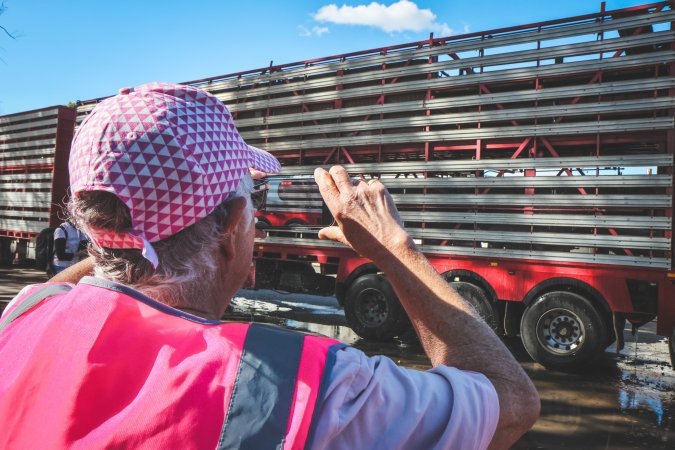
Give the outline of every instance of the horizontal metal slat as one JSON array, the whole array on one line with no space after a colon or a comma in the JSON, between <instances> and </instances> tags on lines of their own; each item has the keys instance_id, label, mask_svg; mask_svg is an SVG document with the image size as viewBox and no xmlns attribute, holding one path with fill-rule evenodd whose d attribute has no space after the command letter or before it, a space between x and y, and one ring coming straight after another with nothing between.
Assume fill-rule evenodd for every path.
<instances>
[{"instance_id":1,"label":"horizontal metal slat","mask_svg":"<svg viewBox=\"0 0 675 450\"><path fill-rule=\"evenodd\" d=\"M97 103L93 102L92 103L82 104L77 105L76 111L77 123L81 122L80 118L85 116L92 110L93 110Z\"/></svg>"},{"instance_id":2,"label":"horizontal metal slat","mask_svg":"<svg viewBox=\"0 0 675 450\"><path fill-rule=\"evenodd\" d=\"M671 265L671 260L666 258L654 257L647 257L582 253L564 252L519 250L489 249L461 247L421 246L422 251L429 253L499 258L512 259L527 259L545 261L550 261L612 265L669 269Z\"/></svg>"},{"instance_id":3,"label":"horizontal metal slat","mask_svg":"<svg viewBox=\"0 0 675 450\"><path fill-rule=\"evenodd\" d=\"M7 189L24 189L28 191L37 190L51 189L53 183L49 182L40 183L36 182L10 183L7 183L0 181L0 190Z\"/></svg>"},{"instance_id":4,"label":"horizontal metal slat","mask_svg":"<svg viewBox=\"0 0 675 450\"><path fill-rule=\"evenodd\" d=\"M469 67L487 67L521 63L592 54L598 54L622 48L629 48L671 42L675 36L675 32L667 31L661 31L652 33L626 37L613 38L605 40L561 45L542 49L518 51L486 56L480 56L434 63L382 70L375 70L359 74L330 77L273 85L233 92L223 93L218 96L224 101L255 97L334 86L338 84L343 86L375 80L444 71Z\"/></svg>"},{"instance_id":5,"label":"horizontal metal slat","mask_svg":"<svg viewBox=\"0 0 675 450\"><path fill-rule=\"evenodd\" d=\"M26 142L19 142L7 144L0 143L0 155L6 153L1 150L12 150L24 148L51 147L49 146L54 147L56 143L56 139L55 138L51 139L45 139Z\"/></svg>"},{"instance_id":6,"label":"horizontal metal slat","mask_svg":"<svg viewBox=\"0 0 675 450\"><path fill-rule=\"evenodd\" d=\"M510 226L534 226L591 228L642 229L669 230L672 226L672 219L668 217L596 215L561 214L537 214L467 213L426 211L422 214L418 211L400 211L400 216L404 222L449 223L488 224Z\"/></svg>"},{"instance_id":7,"label":"horizontal metal slat","mask_svg":"<svg viewBox=\"0 0 675 450\"><path fill-rule=\"evenodd\" d=\"M276 189L278 195L283 196L289 193L297 193L297 192L318 194L319 192L318 187L315 183L314 185L292 185L281 188L273 186L270 186L270 192Z\"/></svg>"},{"instance_id":8,"label":"horizontal metal slat","mask_svg":"<svg viewBox=\"0 0 675 450\"><path fill-rule=\"evenodd\" d=\"M620 195L568 194L536 194L528 195L506 194L439 194L435 193L419 194L401 194L393 193L392 197L398 206L406 205L421 206L438 206L459 205L504 207L519 206L544 206L571 207L575 206L586 207L592 206L597 207L668 208L671 204L671 198L667 195ZM287 194L284 201L269 200L268 204L272 205L295 202L300 202L304 205L320 206L321 202L318 196L308 200L305 194Z\"/></svg>"},{"instance_id":9,"label":"horizontal metal slat","mask_svg":"<svg viewBox=\"0 0 675 450\"><path fill-rule=\"evenodd\" d=\"M32 192L28 193L18 192L0 192L0 206L7 207L12 207L49 208L51 201L51 192Z\"/></svg>"},{"instance_id":10,"label":"horizontal metal slat","mask_svg":"<svg viewBox=\"0 0 675 450\"><path fill-rule=\"evenodd\" d=\"M57 130L55 126L52 128L23 132L0 135L0 140L4 141L9 140L30 138L34 138L50 136L54 136Z\"/></svg>"},{"instance_id":11,"label":"horizontal metal slat","mask_svg":"<svg viewBox=\"0 0 675 450\"><path fill-rule=\"evenodd\" d=\"M463 194L459 195L453 194L393 194L392 198L397 205L405 205L428 206L435 205L439 206L452 205L488 206L500 207L523 206L570 207L655 208L667 208L672 206L672 196L666 195L585 195L578 194L572 195L517 195L495 194L484 195L476 194Z\"/></svg>"},{"instance_id":12,"label":"horizontal metal slat","mask_svg":"<svg viewBox=\"0 0 675 450\"><path fill-rule=\"evenodd\" d=\"M514 244L531 244L557 246L608 248L622 248L656 250L669 250L672 242L667 238L655 237L651 238L638 236L587 235L576 233L526 232L474 230L452 230L408 228L407 231L412 238L460 241Z\"/></svg>"},{"instance_id":13,"label":"horizontal metal slat","mask_svg":"<svg viewBox=\"0 0 675 450\"><path fill-rule=\"evenodd\" d=\"M396 93L444 89L497 81L501 82L552 76L561 76L603 70L613 70L629 67L669 62L675 58L675 51L661 51L647 54L608 59L600 61L596 60L574 62L533 67L496 70L478 74L441 78L434 78L427 80L390 83L383 85L369 87L353 88L277 98L238 103L225 101L229 109L236 112L270 108L280 106L296 105L364 97L372 97L384 94L388 95ZM216 95L223 102L222 95Z\"/></svg>"},{"instance_id":14,"label":"horizontal metal slat","mask_svg":"<svg viewBox=\"0 0 675 450\"><path fill-rule=\"evenodd\" d=\"M288 207L290 201L281 201L269 200L266 202L266 206L275 208L275 210L282 211L280 210L289 211L295 211L298 209L295 207ZM321 208L323 203L320 199L317 200L313 199L311 200L306 200L302 202L303 206L305 207Z\"/></svg>"},{"instance_id":15,"label":"horizontal metal slat","mask_svg":"<svg viewBox=\"0 0 675 450\"><path fill-rule=\"evenodd\" d=\"M421 245L420 250L429 254L469 256L502 259L518 259L580 263L657 268L670 269L672 260L665 258L655 258L618 255L547 251L503 249L439 246L429 246ZM268 237L264 239L257 239L255 244L263 246L267 245L308 246L330 248L345 248L345 245L333 241L314 239L282 237Z\"/></svg>"},{"instance_id":16,"label":"horizontal metal slat","mask_svg":"<svg viewBox=\"0 0 675 450\"><path fill-rule=\"evenodd\" d=\"M56 150L52 147L47 147L45 148L40 148L28 150L18 151L10 151L0 152L0 159L4 160L7 159L13 159L13 158L29 156L34 158L40 156L52 156Z\"/></svg>"},{"instance_id":17,"label":"horizontal metal slat","mask_svg":"<svg viewBox=\"0 0 675 450\"><path fill-rule=\"evenodd\" d=\"M424 58L453 52L457 53L474 50L495 48L520 44L589 34L666 22L675 19L675 14L671 11L667 11L617 19L562 26L504 34L493 35L488 39L475 38L470 40L454 42L430 48L416 49L409 49L393 53L364 56L360 55L350 59L292 68L276 72L253 75L205 84L199 84L202 88L213 91L245 86L257 83L267 83L274 80L304 76L359 67L364 67L393 62Z\"/></svg>"},{"instance_id":18,"label":"horizontal metal slat","mask_svg":"<svg viewBox=\"0 0 675 450\"><path fill-rule=\"evenodd\" d=\"M301 203L306 205L312 202L321 201L321 195L317 193L313 195L309 195L301 193L288 193L283 195L283 198L277 200L268 196L267 205L285 204L296 203Z\"/></svg>"},{"instance_id":19,"label":"horizontal metal slat","mask_svg":"<svg viewBox=\"0 0 675 450\"><path fill-rule=\"evenodd\" d=\"M675 123L672 117L618 120L602 120L595 122L566 122L555 124L548 124L477 128L454 130L431 131L351 136L282 141L269 143L263 146L272 150L283 150L329 148L345 146L415 143L430 142L444 142L475 139L489 139L511 137L550 136L604 133L617 131L666 130L672 128Z\"/></svg>"},{"instance_id":20,"label":"horizontal metal slat","mask_svg":"<svg viewBox=\"0 0 675 450\"><path fill-rule=\"evenodd\" d=\"M240 130L246 127L255 126L275 125L283 123L352 117L423 110L430 110L496 104L506 104L512 102L539 101L564 97L571 98L605 94L630 93L650 90L667 89L675 87L675 76L656 79L649 79L560 87L513 91L504 93L462 96L434 99L426 101L411 101L344 108L260 117L249 119L240 119L235 122Z\"/></svg>"},{"instance_id":21,"label":"horizontal metal slat","mask_svg":"<svg viewBox=\"0 0 675 450\"><path fill-rule=\"evenodd\" d=\"M30 232L39 233L43 229L49 226L49 222L44 222L24 220L20 220L6 219L0 218L0 230L6 230L26 232Z\"/></svg>"},{"instance_id":22,"label":"horizontal metal slat","mask_svg":"<svg viewBox=\"0 0 675 450\"><path fill-rule=\"evenodd\" d=\"M51 171L46 173L31 173L9 174L0 174L0 183L13 182L21 181L24 182L31 182L37 180L52 180L52 175Z\"/></svg>"},{"instance_id":23,"label":"horizontal metal slat","mask_svg":"<svg viewBox=\"0 0 675 450\"><path fill-rule=\"evenodd\" d=\"M412 117L363 121L359 122L348 122L325 125L304 125L304 126L251 131L241 133L245 139L258 139L283 136L300 136L325 133L348 132L394 128L417 127L454 124L546 118L584 116L609 113L652 111L675 107L675 99L668 97L637 100L604 102L520 108L476 112L427 115Z\"/></svg>"},{"instance_id":24,"label":"horizontal metal slat","mask_svg":"<svg viewBox=\"0 0 675 450\"><path fill-rule=\"evenodd\" d=\"M267 213L282 212L287 213L285 212L304 213L321 213L321 208L307 208L285 207L275 207L277 206L268 207L266 204L265 211Z\"/></svg>"},{"instance_id":25,"label":"horizontal metal slat","mask_svg":"<svg viewBox=\"0 0 675 450\"><path fill-rule=\"evenodd\" d=\"M557 187L561 188L580 187L671 187L673 180L671 175L629 175L625 176L613 175L575 175L573 176L533 176L529 177L521 176L485 177L461 177L416 179L412 178L402 179L385 179L381 180L385 186L391 189L423 189L454 188L463 189L476 187L507 188L518 188Z\"/></svg>"},{"instance_id":26,"label":"horizontal metal slat","mask_svg":"<svg viewBox=\"0 0 675 450\"><path fill-rule=\"evenodd\" d=\"M671 228L673 220L669 217L600 215L556 214L489 213L451 212L425 210L423 214L418 210L414 211L400 211L401 218L407 222L487 224L510 226L540 226L557 227L600 228L659 229L666 230ZM322 203L320 194L317 193L313 195L292 194L294 201L301 201L304 208L300 208L291 201L287 200L271 200L267 202L266 211L301 212L313 212L320 211ZM311 205L315 208L305 208Z\"/></svg>"},{"instance_id":27,"label":"horizontal metal slat","mask_svg":"<svg viewBox=\"0 0 675 450\"><path fill-rule=\"evenodd\" d=\"M33 165L50 165L54 163L54 157L37 157L35 158L25 158L21 159L0 161L0 168Z\"/></svg>"},{"instance_id":28,"label":"horizontal metal slat","mask_svg":"<svg viewBox=\"0 0 675 450\"><path fill-rule=\"evenodd\" d=\"M42 110L30 113L15 114L6 116L0 116L0 125L5 125L29 120L42 119L55 116L59 113L57 108Z\"/></svg>"},{"instance_id":29,"label":"horizontal metal slat","mask_svg":"<svg viewBox=\"0 0 675 450\"><path fill-rule=\"evenodd\" d=\"M654 155L618 155L594 157L581 156L577 157L560 157L470 160L445 160L368 163L349 164L344 167L352 174L365 173L393 174L429 172L458 172L482 170L525 169L544 169L610 167L638 167L661 166L673 166L673 155L662 154ZM311 166L283 166L281 172L277 177L304 175L311 176L317 166L312 164ZM331 166L323 166L327 170Z\"/></svg>"},{"instance_id":30,"label":"horizontal metal slat","mask_svg":"<svg viewBox=\"0 0 675 450\"><path fill-rule=\"evenodd\" d=\"M30 130L36 128L51 127L55 128L57 126L58 122L57 118L55 117L51 119L47 119L25 123L4 126L0 126L0 140L4 138L12 132L19 130Z\"/></svg>"},{"instance_id":31,"label":"horizontal metal slat","mask_svg":"<svg viewBox=\"0 0 675 450\"><path fill-rule=\"evenodd\" d=\"M5 210L0 210L0 217L9 218L20 220L27 218L35 219L37 220L42 219L48 221L50 217L49 211L31 211L11 210L13 209ZM9 205L12 207L16 207L19 205Z\"/></svg>"}]
</instances>

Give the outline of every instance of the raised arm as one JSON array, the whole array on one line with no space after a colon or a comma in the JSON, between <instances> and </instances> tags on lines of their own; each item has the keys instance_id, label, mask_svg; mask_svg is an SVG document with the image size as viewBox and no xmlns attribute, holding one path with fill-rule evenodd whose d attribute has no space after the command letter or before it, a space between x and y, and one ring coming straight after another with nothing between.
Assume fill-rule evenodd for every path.
<instances>
[{"instance_id":1,"label":"raised arm","mask_svg":"<svg viewBox=\"0 0 675 450\"><path fill-rule=\"evenodd\" d=\"M69 282L75 284L79 282L79 280L85 276L92 275L94 269L93 258L87 257L57 274L48 281L53 282Z\"/></svg>"},{"instance_id":2,"label":"raised arm","mask_svg":"<svg viewBox=\"0 0 675 450\"><path fill-rule=\"evenodd\" d=\"M400 217L391 197L380 181L361 181L354 184L345 169L335 165L328 173L322 169L315 170L315 178L325 202L335 218L338 225L321 229L319 238L336 240L350 246L361 255L370 259L385 272L416 330L422 344L433 365L445 365L482 373L491 381L499 397L500 415L498 424L490 449L507 449L523 434L530 429L539 416L540 404L538 395L531 381L501 341L465 300L445 282L414 244L403 228Z\"/></svg>"}]
</instances>

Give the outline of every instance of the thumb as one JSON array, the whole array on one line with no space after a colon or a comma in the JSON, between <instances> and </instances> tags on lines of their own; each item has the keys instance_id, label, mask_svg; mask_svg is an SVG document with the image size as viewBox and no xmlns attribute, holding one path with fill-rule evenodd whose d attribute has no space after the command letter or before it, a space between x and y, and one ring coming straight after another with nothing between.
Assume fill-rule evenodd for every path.
<instances>
[{"instance_id":1,"label":"thumb","mask_svg":"<svg viewBox=\"0 0 675 450\"><path fill-rule=\"evenodd\" d=\"M321 239L326 239L335 241L343 243L349 245L341 229L337 226L330 226L325 228L324 228L319 231L318 236Z\"/></svg>"}]
</instances>

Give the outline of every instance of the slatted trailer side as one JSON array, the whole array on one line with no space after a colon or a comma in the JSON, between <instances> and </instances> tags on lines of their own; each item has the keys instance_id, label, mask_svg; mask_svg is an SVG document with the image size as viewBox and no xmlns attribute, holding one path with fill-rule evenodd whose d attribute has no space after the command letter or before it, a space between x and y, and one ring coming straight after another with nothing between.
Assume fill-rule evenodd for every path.
<instances>
[{"instance_id":1,"label":"slatted trailer side","mask_svg":"<svg viewBox=\"0 0 675 450\"><path fill-rule=\"evenodd\" d=\"M10 258L26 256L29 241L33 238L44 228L57 226L60 222L59 214L68 188L67 160L75 121L75 110L61 105L47 108L15 114L0 117L0 240L2 259L5 263Z\"/></svg>"}]
</instances>

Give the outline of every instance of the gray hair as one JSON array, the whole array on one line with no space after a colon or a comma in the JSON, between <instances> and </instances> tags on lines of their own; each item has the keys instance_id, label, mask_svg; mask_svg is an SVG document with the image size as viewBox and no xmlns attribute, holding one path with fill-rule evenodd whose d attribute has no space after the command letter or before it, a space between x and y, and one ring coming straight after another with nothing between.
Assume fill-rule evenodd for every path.
<instances>
[{"instance_id":1,"label":"gray hair","mask_svg":"<svg viewBox=\"0 0 675 450\"><path fill-rule=\"evenodd\" d=\"M209 298L212 281L217 275L218 267L215 260L221 240L230 201L238 197L250 198L252 179L247 175L238 185L236 191L205 218L169 237L152 244L160 262L156 269L142 255L141 250L100 248L94 245L89 246L89 254L94 260L96 276L130 286L168 305L199 308L201 299ZM133 227L128 207L112 193L101 191L85 191L72 198L68 205L70 220L86 233L92 228L121 232L128 232Z\"/></svg>"}]
</instances>

